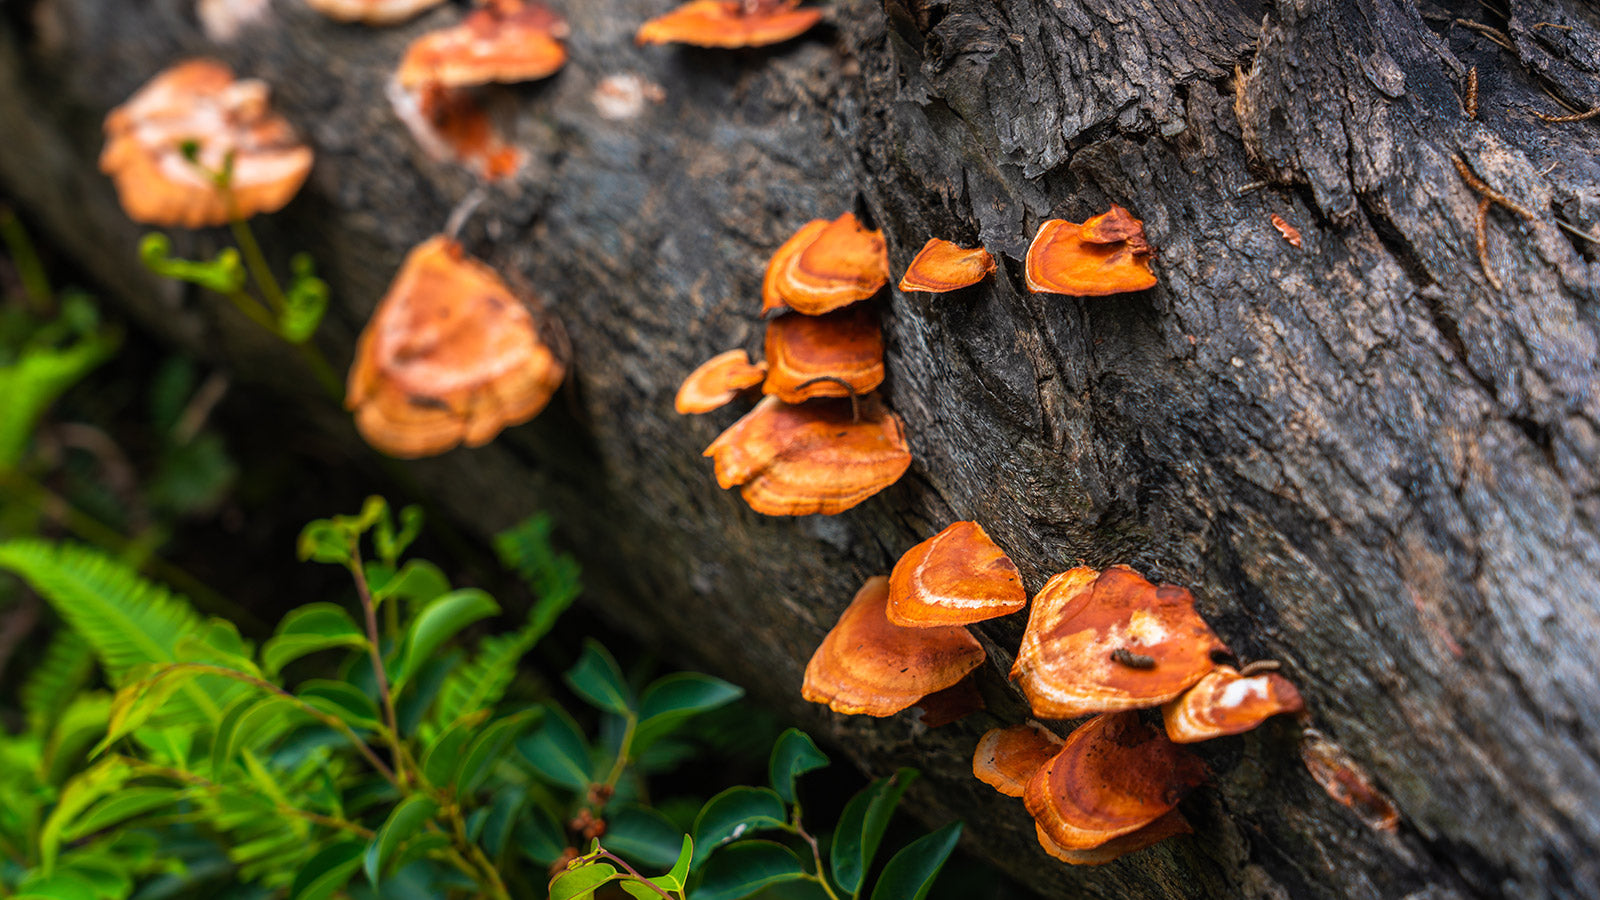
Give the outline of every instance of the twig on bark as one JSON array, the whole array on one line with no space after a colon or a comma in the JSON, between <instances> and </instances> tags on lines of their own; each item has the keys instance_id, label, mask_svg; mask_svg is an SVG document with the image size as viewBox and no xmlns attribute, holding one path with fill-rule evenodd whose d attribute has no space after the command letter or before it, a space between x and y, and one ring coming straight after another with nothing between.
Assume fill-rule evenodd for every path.
<instances>
[{"instance_id":1,"label":"twig on bark","mask_svg":"<svg viewBox=\"0 0 1600 900\"><path fill-rule=\"evenodd\" d=\"M1456 24L1478 32L1505 49L1514 51L1514 47L1509 37L1505 32L1488 25L1461 18L1454 19Z\"/></svg>"},{"instance_id":2,"label":"twig on bark","mask_svg":"<svg viewBox=\"0 0 1600 900\"><path fill-rule=\"evenodd\" d=\"M1578 122L1600 117L1600 105L1583 112L1564 115L1552 115L1536 111L1532 114L1545 122L1558 123Z\"/></svg>"},{"instance_id":3,"label":"twig on bark","mask_svg":"<svg viewBox=\"0 0 1600 900\"><path fill-rule=\"evenodd\" d=\"M1475 220L1475 241L1477 254L1484 274L1496 291L1503 291L1503 285L1492 267L1488 256L1487 233L1487 217L1493 202L1486 196L1480 199Z\"/></svg>"},{"instance_id":4,"label":"twig on bark","mask_svg":"<svg viewBox=\"0 0 1600 900\"><path fill-rule=\"evenodd\" d=\"M1479 85L1478 70L1475 65L1469 69L1464 106L1465 112L1469 118L1476 119L1478 111L1478 89Z\"/></svg>"}]
</instances>

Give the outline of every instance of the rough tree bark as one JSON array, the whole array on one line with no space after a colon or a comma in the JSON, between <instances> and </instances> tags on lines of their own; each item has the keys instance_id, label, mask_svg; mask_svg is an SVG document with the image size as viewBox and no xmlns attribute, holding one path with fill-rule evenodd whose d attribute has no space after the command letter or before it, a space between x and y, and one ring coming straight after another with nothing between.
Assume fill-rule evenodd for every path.
<instances>
[{"instance_id":1,"label":"rough tree bark","mask_svg":"<svg viewBox=\"0 0 1600 900\"><path fill-rule=\"evenodd\" d=\"M1557 230L1556 218L1591 231L1600 217L1600 120L1551 124L1532 115L1600 107L1600 15L1583 0L1281 0L837 0L822 32L771 52L713 53L632 46L631 29L665 0L570 1L572 64L548 84L502 91L533 165L490 197L467 230L468 247L533 286L571 334L576 363L565 403L487 448L407 466L438 502L476 530L503 526L536 507L556 511L586 563L594 601L620 623L746 685L876 772L909 762L926 771L915 801L928 817L964 816L969 844L1048 897L1558 897L1600 894L1600 693L1594 674L1600 631L1600 424L1594 248ZM954 518L976 518L1013 554L1030 589L1072 562L1123 563L1194 589L1214 627L1243 658L1277 658L1306 695L1319 725L1369 768L1405 814L1398 837L1371 832L1323 795L1298 764L1288 725L1202 748L1218 775L1184 805L1198 833L1098 869L1071 869L1040 853L1022 807L970 779L969 752L983 728L1027 716L1005 677L1023 617L985 625L987 714L932 732L907 717L842 719L798 700L803 663L862 580ZM422 157L385 106L382 85L407 39L460 15L449 6L397 30L336 27L289 0L232 47L206 43L183 0L11 0L0 45L0 180L152 329L247 376L302 395L336 441L358 454L354 433L277 349L209 298L152 282L133 264L136 235L93 167L101 115L160 67L188 53L213 53L275 83L279 102L320 153L308 193L267 225L274 246L312 248L332 277L338 306L321 340L340 361L406 248L438 229L471 177ZM890 403L907 419L917 463L900 485L839 518L764 519L716 488L700 450L737 412L683 420L670 411L677 381L712 352L759 345L758 288L765 257L801 222L856 207L885 228L897 273L928 235L981 241L1002 260L996 279L960 296L885 295ZM1041 219L1099 212L1114 201L1146 220L1162 284L1143 295L1084 301L1026 293L1019 259ZM601 119L591 97L599 78L633 72L662 86L666 97L629 120ZM1478 196L1457 174L1452 155L1537 217L1489 211L1487 259L1505 288L1494 290L1474 247ZM1477 119L1463 110L1469 68L1478 69ZM1273 230L1274 212L1301 230L1300 249Z\"/></svg>"}]
</instances>

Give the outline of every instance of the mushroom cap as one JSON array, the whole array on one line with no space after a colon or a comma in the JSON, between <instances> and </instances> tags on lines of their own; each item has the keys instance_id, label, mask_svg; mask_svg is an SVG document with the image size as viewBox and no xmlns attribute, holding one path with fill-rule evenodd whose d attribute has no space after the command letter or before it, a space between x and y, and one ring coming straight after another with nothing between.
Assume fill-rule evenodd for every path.
<instances>
[{"instance_id":1,"label":"mushroom cap","mask_svg":"<svg viewBox=\"0 0 1600 900\"><path fill-rule=\"evenodd\" d=\"M1171 585L1154 586L1129 567L1118 565L1101 572L1083 566L1055 576L1035 595L1028 623L1010 677L1019 681L1036 715L1051 719L1067 719L1089 714L1156 706L1176 697L1206 675L1215 665L1211 655L1227 649L1193 608L1194 598L1186 589ZM1118 650L1148 658L1150 666L1137 668L1112 658Z\"/></svg>"},{"instance_id":2,"label":"mushroom cap","mask_svg":"<svg viewBox=\"0 0 1600 900\"><path fill-rule=\"evenodd\" d=\"M760 384L767 376L767 366L764 362L752 364L747 353L742 349L733 349L720 354L703 363L685 379L675 397L675 410L681 414L694 414L710 412L731 402L742 391Z\"/></svg>"},{"instance_id":3,"label":"mushroom cap","mask_svg":"<svg viewBox=\"0 0 1600 900\"><path fill-rule=\"evenodd\" d=\"M943 727L985 708L984 700L975 683L975 677L970 675L954 685L928 695L915 705L922 710L921 723L930 729Z\"/></svg>"},{"instance_id":4,"label":"mushroom cap","mask_svg":"<svg viewBox=\"0 0 1600 900\"><path fill-rule=\"evenodd\" d=\"M891 575L891 591L888 614L891 621L904 627L968 624L1017 612L1026 607L1028 600L1017 568L977 522L963 521L952 525L907 551L896 564Z\"/></svg>"},{"instance_id":5,"label":"mushroom cap","mask_svg":"<svg viewBox=\"0 0 1600 900\"><path fill-rule=\"evenodd\" d=\"M1123 207L1113 204L1107 212L1089 218L1082 225L1081 238L1089 243L1107 244L1127 241L1135 252L1148 252L1148 244L1145 239L1142 221L1135 218Z\"/></svg>"},{"instance_id":6,"label":"mushroom cap","mask_svg":"<svg viewBox=\"0 0 1600 900\"><path fill-rule=\"evenodd\" d=\"M739 0L693 0L668 13L646 22L636 32L636 42L641 45L668 43L678 43L711 48L733 48L765 46L789 40L807 31L822 19L821 8L796 8L797 0L769 5L771 9L748 11Z\"/></svg>"},{"instance_id":7,"label":"mushroom cap","mask_svg":"<svg viewBox=\"0 0 1600 900\"><path fill-rule=\"evenodd\" d=\"M463 87L494 83L516 83L546 78L566 64L567 50L558 38L568 33L565 21L540 3L520 0L499 0L471 11L459 25L423 34L408 47L396 76L402 86L412 89L431 84L447 87Z\"/></svg>"},{"instance_id":8,"label":"mushroom cap","mask_svg":"<svg viewBox=\"0 0 1600 900\"><path fill-rule=\"evenodd\" d=\"M194 59L164 70L108 115L103 126L108 140L98 162L102 171L112 177L123 209L135 222L162 226L203 227L280 209L299 191L311 168L314 155L285 120L268 109L269 86L256 79L235 80L230 68L212 59ZM231 159L230 190L224 193L210 175L227 168ZM189 146L195 151L193 161L184 154Z\"/></svg>"},{"instance_id":9,"label":"mushroom cap","mask_svg":"<svg viewBox=\"0 0 1600 900\"><path fill-rule=\"evenodd\" d=\"M1298 712L1304 708L1304 702L1292 683L1273 672L1244 676L1230 666L1219 665L1176 699L1161 706L1168 737L1175 742L1190 743L1244 732L1255 728L1268 718L1277 714Z\"/></svg>"},{"instance_id":10,"label":"mushroom cap","mask_svg":"<svg viewBox=\"0 0 1600 900\"><path fill-rule=\"evenodd\" d=\"M1170 837L1182 834L1192 833L1193 829L1179 811L1173 810L1148 825L1127 834L1112 839L1097 847L1084 850L1068 850L1053 841L1043 826L1036 822L1036 836L1042 848L1053 857L1073 865L1103 865L1129 853L1144 849Z\"/></svg>"},{"instance_id":11,"label":"mushroom cap","mask_svg":"<svg viewBox=\"0 0 1600 900\"><path fill-rule=\"evenodd\" d=\"M1006 796L1023 797L1028 783L1039 770L1059 753L1062 743L1060 738L1037 723L1024 724L990 730L981 737L975 749L972 766L973 775Z\"/></svg>"},{"instance_id":12,"label":"mushroom cap","mask_svg":"<svg viewBox=\"0 0 1600 900\"><path fill-rule=\"evenodd\" d=\"M768 268L763 290L764 312L782 305L804 315L820 315L873 296L887 283L889 274L886 244L880 231L866 230L852 213L848 212L818 228L810 222L774 254ZM809 239L801 244L802 234Z\"/></svg>"},{"instance_id":13,"label":"mushroom cap","mask_svg":"<svg viewBox=\"0 0 1600 900\"><path fill-rule=\"evenodd\" d=\"M374 447L397 458L437 454L460 444L476 447L488 442L505 427L525 422L542 410L562 380L565 369L542 339L531 313L488 265L466 256L459 243L438 235L412 250L360 336L345 399L364 438Z\"/></svg>"},{"instance_id":14,"label":"mushroom cap","mask_svg":"<svg viewBox=\"0 0 1600 900\"><path fill-rule=\"evenodd\" d=\"M703 454L713 458L718 484L725 489L742 484L742 495L751 508L766 515L835 514L849 509L896 481L910 465L911 457L900 418L871 396L860 403L860 419L855 420L850 402L830 399L791 406L770 395L715 440Z\"/></svg>"},{"instance_id":15,"label":"mushroom cap","mask_svg":"<svg viewBox=\"0 0 1600 900\"><path fill-rule=\"evenodd\" d=\"M394 24L410 18L431 7L439 4L444 0L306 0L307 5L326 16L339 21L378 25Z\"/></svg>"},{"instance_id":16,"label":"mushroom cap","mask_svg":"<svg viewBox=\"0 0 1600 900\"><path fill-rule=\"evenodd\" d=\"M765 338L765 352L769 373L763 386L763 393L776 396L788 403L798 403L818 397L845 397L869 393L883 383L885 372L882 334L875 313L865 306L854 306L819 316L781 315L768 322Z\"/></svg>"},{"instance_id":17,"label":"mushroom cap","mask_svg":"<svg viewBox=\"0 0 1600 900\"><path fill-rule=\"evenodd\" d=\"M1185 793L1205 780L1208 770L1197 757L1166 739L1164 734L1141 723L1137 713L1131 711L1097 716L1071 732L1056 755L1036 772L1026 785L1023 801L1045 835L1062 850L1079 851L1099 847L1116 838L1133 833L1172 811Z\"/></svg>"},{"instance_id":18,"label":"mushroom cap","mask_svg":"<svg viewBox=\"0 0 1600 900\"><path fill-rule=\"evenodd\" d=\"M492 181L514 174L523 164L523 152L504 141L496 132L488 113L468 89L449 88L434 84L423 85L415 91L404 88L396 80L387 84L386 93L396 113L411 134L434 160L453 160L475 170L480 177Z\"/></svg>"},{"instance_id":19,"label":"mushroom cap","mask_svg":"<svg viewBox=\"0 0 1600 900\"><path fill-rule=\"evenodd\" d=\"M806 668L801 694L807 701L826 704L838 713L882 717L892 715L913 705L924 696L955 685L987 657L980 643L963 627L904 629L890 623L884 613L888 591L888 579L880 575L868 580L816 650Z\"/></svg>"},{"instance_id":20,"label":"mushroom cap","mask_svg":"<svg viewBox=\"0 0 1600 900\"><path fill-rule=\"evenodd\" d=\"M983 248L964 249L951 242L931 237L913 260L897 286L903 292L917 291L939 293L952 291L979 283L996 269L995 259Z\"/></svg>"},{"instance_id":21,"label":"mushroom cap","mask_svg":"<svg viewBox=\"0 0 1600 900\"><path fill-rule=\"evenodd\" d=\"M1042 224L1026 255L1025 278L1030 291L1078 296L1099 296L1148 289L1158 282L1149 266L1149 248L1141 239L1137 245L1132 240L1098 243L1085 238L1082 226L1064 220L1052 219Z\"/></svg>"}]
</instances>

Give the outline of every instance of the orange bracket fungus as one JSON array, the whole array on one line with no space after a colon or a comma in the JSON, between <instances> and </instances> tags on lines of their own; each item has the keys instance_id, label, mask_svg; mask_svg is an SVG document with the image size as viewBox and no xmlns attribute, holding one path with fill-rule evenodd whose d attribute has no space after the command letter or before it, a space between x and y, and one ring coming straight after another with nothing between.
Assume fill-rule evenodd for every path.
<instances>
[{"instance_id":1,"label":"orange bracket fungus","mask_svg":"<svg viewBox=\"0 0 1600 900\"><path fill-rule=\"evenodd\" d=\"M693 0L668 13L647 22L636 32L636 42L641 45L675 43L712 48L736 48L764 46L787 41L807 31L822 19L822 10L815 8L798 8L798 0Z\"/></svg>"},{"instance_id":2,"label":"orange bracket fungus","mask_svg":"<svg viewBox=\"0 0 1600 900\"><path fill-rule=\"evenodd\" d=\"M1301 757L1308 771L1330 797L1350 809L1368 826L1376 830L1393 833L1398 830L1401 815L1387 795L1377 788L1368 774L1344 749L1314 728L1305 728L1300 743Z\"/></svg>"},{"instance_id":3,"label":"orange bracket fungus","mask_svg":"<svg viewBox=\"0 0 1600 900\"><path fill-rule=\"evenodd\" d=\"M1053 840L1042 825L1036 822L1036 836L1042 848L1050 855L1062 861L1076 865L1103 865L1129 853L1144 849L1170 837L1191 833L1193 829L1178 811L1173 810L1148 825L1093 848L1082 850L1069 850L1062 847Z\"/></svg>"},{"instance_id":4,"label":"orange bracket fungus","mask_svg":"<svg viewBox=\"0 0 1600 900\"><path fill-rule=\"evenodd\" d=\"M713 458L718 484L725 489L742 485L741 494L753 510L768 515L837 514L853 507L896 481L909 468L911 457L900 418L869 396L857 411L851 404L837 400L819 400L791 406L770 395L709 445L703 455Z\"/></svg>"},{"instance_id":5,"label":"orange bracket fungus","mask_svg":"<svg viewBox=\"0 0 1600 900\"><path fill-rule=\"evenodd\" d=\"M1107 859L1074 858L1070 855L1106 846L1108 842L1136 834L1174 812L1179 799L1206 779L1208 772L1201 760L1167 740L1163 734L1141 723L1135 711L1098 715L1067 736L1058 753L1032 776L1025 788L1024 803L1037 822L1042 847L1071 862L1103 862ZM1155 842L1127 841L1118 850L1123 853ZM1170 822L1158 830L1161 839L1174 833ZM1187 823L1178 825L1179 831L1188 831Z\"/></svg>"},{"instance_id":6,"label":"orange bracket fungus","mask_svg":"<svg viewBox=\"0 0 1600 900\"><path fill-rule=\"evenodd\" d=\"M1017 568L976 522L957 522L912 548L898 560L892 572L888 618L899 626L910 627L968 624L1018 612L1027 606L1027 598Z\"/></svg>"},{"instance_id":7,"label":"orange bracket fungus","mask_svg":"<svg viewBox=\"0 0 1600 900\"><path fill-rule=\"evenodd\" d=\"M986 655L980 643L963 627L904 629L890 623L884 614L888 592L888 579L879 575L868 580L814 653L805 670L802 694L807 701L826 704L838 713L884 717L902 711L929 694L953 686L984 661Z\"/></svg>"},{"instance_id":8,"label":"orange bracket fungus","mask_svg":"<svg viewBox=\"0 0 1600 900\"><path fill-rule=\"evenodd\" d=\"M953 686L933 693L921 699L916 705L922 710L921 723L930 729L943 727L985 708L983 698L976 685L974 676L969 675Z\"/></svg>"},{"instance_id":9,"label":"orange bracket fungus","mask_svg":"<svg viewBox=\"0 0 1600 900\"><path fill-rule=\"evenodd\" d=\"M1272 672L1246 676L1227 665L1219 665L1177 699L1163 705L1162 712L1168 737L1178 743L1192 743L1251 730L1273 715L1298 712L1305 708L1301 696L1288 680Z\"/></svg>"},{"instance_id":10,"label":"orange bracket fungus","mask_svg":"<svg viewBox=\"0 0 1600 900\"><path fill-rule=\"evenodd\" d=\"M1048 220L1042 224L1026 255L1025 278L1030 291L1077 296L1100 296L1147 289L1158 283L1149 266L1150 248L1144 238L1142 224L1120 207L1114 206L1110 212L1092 218L1082 225L1059 219Z\"/></svg>"},{"instance_id":11,"label":"orange bracket fungus","mask_svg":"<svg viewBox=\"0 0 1600 900\"><path fill-rule=\"evenodd\" d=\"M312 166L313 154L284 119L268 110L268 85L256 79L235 80L229 67L213 60L199 59L178 64L161 73L105 118L107 142L100 158L100 169L113 178L122 207L133 220L152 225L194 227L223 224L231 220L280 209L299 191ZM226 189L217 183L225 175Z\"/></svg>"},{"instance_id":12,"label":"orange bracket fungus","mask_svg":"<svg viewBox=\"0 0 1600 900\"><path fill-rule=\"evenodd\" d=\"M395 80L387 85L387 94L397 115L430 157L436 160L454 160L472 169L482 178L491 181L511 175L519 169L523 160L522 152L504 142L496 133L488 115L469 90L427 85L414 92L404 88Z\"/></svg>"},{"instance_id":13,"label":"orange bracket fungus","mask_svg":"<svg viewBox=\"0 0 1600 900\"><path fill-rule=\"evenodd\" d=\"M1211 656L1227 649L1193 608L1194 598L1186 589L1171 585L1154 586L1129 567L1118 565L1101 572L1084 566L1054 576L1033 599L1030 619L1010 676L1021 685L1036 715L1054 719L1155 706L1175 698L1210 672L1215 664Z\"/></svg>"},{"instance_id":14,"label":"orange bracket fungus","mask_svg":"<svg viewBox=\"0 0 1600 900\"><path fill-rule=\"evenodd\" d=\"M516 83L546 78L562 68L568 55L560 39L569 33L565 21L540 3L521 0L492 0L469 14L459 25L425 34L409 45L396 76L401 85L411 91L430 85L454 88L497 83Z\"/></svg>"},{"instance_id":15,"label":"orange bracket fungus","mask_svg":"<svg viewBox=\"0 0 1600 900\"><path fill-rule=\"evenodd\" d=\"M359 22L370 25L394 24L410 18L431 7L438 5L444 0L306 0L307 4L315 10L338 21Z\"/></svg>"},{"instance_id":16,"label":"orange bracket fungus","mask_svg":"<svg viewBox=\"0 0 1600 900\"><path fill-rule=\"evenodd\" d=\"M954 291L980 282L996 269L995 259L983 248L964 249L951 242L932 237L913 260L898 285L899 290L906 292L915 291L937 293Z\"/></svg>"},{"instance_id":17,"label":"orange bracket fungus","mask_svg":"<svg viewBox=\"0 0 1600 900\"><path fill-rule=\"evenodd\" d=\"M820 315L870 297L887 283L889 275L887 251L882 232L866 230L852 213L846 213L831 222L813 221L804 226L772 256L763 285L763 313L784 306L804 315Z\"/></svg>"},{"instance_id":18,"label":"orange bracket fungus","mask_svg":"<svg viewBox=\"0 0 1600 900\"><path fill-rule=\"evenodd\" d=\"M527 421L543 409L563 378L564 368L542 339L531 313L489 266L466 255L456 241L437 235L412 250L360 337L348 382L346 406L354 411L357 428L372 446L395 457L417 457L440 453L459 444L480 447L504 428Z\"/></svg>"},{"instance_id":19,"label":"orange bracket fungus","mask_svg":"<svg viewBox=\"0 0 1600 900\"><path fill-rule=\"evenodd\" d=\"M973 756L973 775L1006 796L1023 797L1028 783L1039 770L1059 753L1062 743L1059 737L1035 722L1006 728L991 729L980 738Z\"/></svg>"},{"instance_id":20,"label":"orange bracket fungus","mask_svg":"<svg viewBox=\"0 0 1600 900\"><path fill-rule=\"evenodd\" d=\"M765 362L752 364L745 350L735 349L719 354L701 365L685 379L675 397L675 410L681 414L694 414L711 412L729 403L744 390L760 384L768 376Z\"/></svg>"},{"instance_id":21,"label":"orange bracket fungus","mask_svg":"<svg viewBox=\"0 0 1600 900\"><path fill-rule=\"evenodd\" d=\"M876 317L870 309L857 306L819 316L781 315L768 323L765 338L765 355L770 372L763 386L763 393L777 396L785 402L796 403L819 397L845 397L865 394L877 388L884 380L883 341Z\"/></svg>"}]
</instances>

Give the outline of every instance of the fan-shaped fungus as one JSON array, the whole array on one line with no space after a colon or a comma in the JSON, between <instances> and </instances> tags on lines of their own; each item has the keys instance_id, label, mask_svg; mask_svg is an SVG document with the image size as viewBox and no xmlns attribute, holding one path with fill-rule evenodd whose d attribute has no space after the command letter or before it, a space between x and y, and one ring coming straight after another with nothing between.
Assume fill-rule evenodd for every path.
<instances>
[{"instance_id":1,"label":"fan-shaped fungus","mask_svg":"<svg viewBox=\"0 0 1600 900\"><path fill-rule=\"evenodd\" d=\"M1162 712L1168 737L1178 743L1192 743L1251 730L1273 715L1296 712L1305 708L1301 696L1288 680L1272 672L1245 677L1230 666L1219 665L1178 698L1163 705Z\"/></svg>"},{"instance_id":2,"label":"fan-shaped fungus","mask_svg":"<svg viewBox=\"0 0 1600 900\"><path fill-rule=\"evenodd\" d=\"M1036 837L1042 848L1050 855L1062 861L1076 865L1104 865L1124 855L1144 849L1170 837L1190 833L1194 830L1176 809L1145 826L1127 834L1112 839L1096 847L1083 850L1067 850L1053 840L1042 825L1036 822Z\"/></svg>"},{"instance_id":3,"label":"fan-shaped fungus","mask_svg":"<svg viewBox=\"0 0 1600 900\"><path fill-rule=\"evenodd\" d=\"M1113 566L1102 573L1084 566L1054 576L1034 598L1029 622L1010 676L1019 681L1037 716L1061 720L1087 714L1150 707L1171 700L1205 676L1215 665L1211 656L1227 649L1193 609L1194 598L1186 589L1171 585L1154 586L1127 566Z\"/></svg>"},{"instance_id":4,"label":"fan-shaped fungus","mask_svg":"<svg viewBox=\"0 0 1600 900\"><path fill-rule=\"evenodd\" d=\"M978 690L973 675L963 679L954 686L932 693L921 699L916 705L922 712L920 721L926 727L931 729L945 726L984 709L985 705L981 694Z\"/></svg>"},{"instance_id":5,"label":"fan-shaped fungus","mask_svg":"<svg viewBox=\"0 0 1600 900\"><path fill-rule=\"evenodd\" d=\"M535 0L494 0L472 11L459 25L425 34L414 41L406 51L396 77L404 88L415 90L426 86L463 87L495 83L516 83L549 77L563 66L568 55L560 39L568 33L567 25L559 16Z\"/></svg>"},{"instance_id":6,"label":"fan-shaped fungus","mask_svg":"<svg viewBox=\"0 0 1600 900\"><path fill-rule=\"evenodd\" d=\"M984 248L964 249L951 242L932 237L913 260L897 286L903 292L915 291L941 293L957 290L980 282L995 270L995 260Z\"/></svg>"},{"instance_id":7,"label":"fan-shaped fungus","mask_svg":"<svg viewBox=\"0 0 1600 900\"><path fill-rule=\"evenodd\" d=\"M497 135L488 114L468 89L453 89L430 84L415 91L409 91L393 80L387 87L387 94L397 115L430 157L436 160L453 160L473 169L481 178L492 181L514 174L522 164L524 155Z\"/></svg>"},{"instance_id":8,"label":"fan-shaped fungus","mask_svg":"<svg viewBox=\"0 0 1600 900\"><path fill-rule=\"evenodd\" d=\"M1142 221L1135 218L1123 207L1113 204L1107 212L1087 219L1081 227L1081 238L1087 242L1101 244L1126 242L1133 253L1149 253L1149 246L1145 238Z\"/></svg>"},{"instance_id":9,"label":"fan-shaped fungus","mask_svg":"<svg viewBox=\"0 0 1600 900\"><path fill-rule=\"evenodd\" d=\"M684 380L675 398L675 410L681 414L694 414L710 412L731 402L742 391L760 384L766 378L767 368L765 362L752 364L745 350L735 349L719 354L701 365Z\"/></svg>"},{"instance_id":10,"label":"fan-shaped fungus","mask_svg":"<svg viewBox=\"0 0 1600 900\"><path fill-rule=\"evenodd\" d=\"M1005 728L992 729L981 737L975 750L972 764L974 777L1007 796L1022 797L1028 783L1039 769L1055 757L1061 748L1062 740L1036 722Z\"/></svg>"},{"instance_id":11,"label":"fan-shaped fungus","mask_svg":"<svg viewBox=\"0 0 1600 900\"><path fill-rule=\"evenodd\" d=\"M819 316L781 315L768 323L765 339L765 356L770 370L762 391L790 403L798 403L812 398L863 395L877 388L884 380L883 345L881 333L875 314L864 306L855 306Z\"/></svg>"},{"instance_id":12,"label":"fan-shaped fungus","mask_svg":"<svg viewBox=\"0 0 1600 900\"><path fill-rule=\"evenodd\" d=\"M891 592L888 610L890 620L904 627L967 624L1018 612L1028 604L1018 569L976 522L957 522L909 550L896 564L891 575Z\"/></svg>"},{"instance_id":13,"label":"fan-shaped fungus","mask_svg":"<svg viewBox=\"0 0 1600 900\"><path fill-rule=\"evenodd\" d=\"M542 410L562 379L564 367L545 344L529 311L488 265L465 256L458 243L439 235L413 249L362 333L349 377L346 406L355 412L356 427L373 447L398 458L437 454L460 444L479 447L505 428L526 421Z\"/></svg>"},{"instance_id":14,"label":"fan-shaped fungus","mask_svg":"<svg viewBox=\"0 0 1600 900\"><path fill-rule=\"evenodd\" d=\"M1027 286L1033 291L1079 296L1100 296L1147 289L1158 283L1149 266L1149 245L1144 242L1141 225L1136 238L1104 242L1093 239L1116 233L1123 226L1113 221L1098 223L1094 234L1086 236L1085 227L1065 220L1051 219L1042 224L1026 255L1025 274Z\"/></svg>"},{"instance_id":15,"label":"fan-shaped fungus","mask_svg":"<svg viewBox=\"0 0 1600 900\"><path fill-rule=\"evenodd\" d=\"M901 419L870 396L860 406L858 419L850 403L838 400L818 400L791 406L770 395L721 435L703 453L713 458L718 484L725 489L741 485L743 497L753 510L768 515L835 514L851 508L899 479L912 462Z\"/></svg>"},{"instance_id":16,"label":"fan-shaped fungus","mask_svg":"<svg viewBox=\"0 0 1600 900\"><path fill-rule=\"evenodd\" d=\"M1040 844L1071 852L1091 850L1122 836L1133 834L1172 812L1183 795L1206 779L1208 773L1202 761L1166 739L1163 734L1142 724L1136 712L1104 714L1091 719L1066 738L1058 753L1032 776L1025 789L1024 802L1050 844Z\"/></svg>"},{"instance_id":17,"label":"fan-shaped fungus","mask_svg":"<svg viewBox=\"0 0 1600 900\"><path fill-rule=\"evenodd\" d=\"M986 659L981 644L963 627L904 629L890 623L884 613L888 590L888 579L879 575L868 580L817 649L806 668L802 694L807 701L826 704L839 713L890 716L915 704L922 697L956 684Z\"/></svg>"},{"instance_id":18,"label":"fan-shaped fungus","mask_svg":"<svg viewBox=\"0 0 1600 900\"><path fill-rule=\"evenodd\" d=\"M306 0L307 4L317 11L338 21L359 22L370 25L381 25L398 23L444 1L442 0Z\"/></svg>"},{"instance_id":19,"label":"fan-shaped fungus","mask_svg":"<svg viewBox=\"0 0 1600 900\"><path fill-rule=\"evenodd\" d=\"M807 31L822 19L822 10L818 8L797 8L799 0L693 0L668 13L647 22L636 32L636 42L641 45L675 43L714 48L733 48L765 46L789 40Z\"/></svg>"},{"instance_id":20,"label":"fan-shaped fungus","mask_svg":"<svg viewBox=\"0 0 1600 900\"><path fill-rule=\"evenodd\" d=\"M154 78L105 118L107 142L100 158L100 169L113 178L123 210L136 221L152 225L202 227L280 209L297 193L311 169L313 155L284 119L268 110L268 85L256 79L234 80L231 70L214 60L196 59L173 66ZM218 185L218 177L226 174L227 189Z\"/></svg>"},{"instance_id":21,"label":"fan-shaped fungus","mask_svg":"<svg viewBox=\"0 0 1600 900\"><path fill-rule=\"evenodd\" d=\"M881 232L864 229L852 213L847 213L820 226L815 221L807 224L775 253L769 264L763 290L763 312L784 306L806 315L820 315L872 296L886 284L889 276L886 245Z\"/></svg>"}]
</instances>

